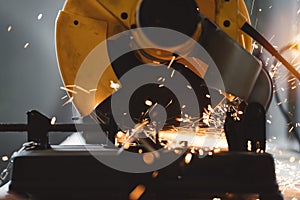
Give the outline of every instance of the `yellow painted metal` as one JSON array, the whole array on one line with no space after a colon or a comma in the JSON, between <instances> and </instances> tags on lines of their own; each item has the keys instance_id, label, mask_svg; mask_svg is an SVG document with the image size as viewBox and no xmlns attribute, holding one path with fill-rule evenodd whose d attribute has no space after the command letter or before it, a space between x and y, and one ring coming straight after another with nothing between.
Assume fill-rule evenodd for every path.
<instances>
[{"instance_id":1,"label":"yellow painted metal","mask_svg":"<svg viewBox=\"0 0 300 200\"><path fill-rule=\"evenodd\" d=\"M200 12L214 22L225 32L232 38L242 45L246 49L250 52L252 51L252 39L248 35L243 33L240 29L242 25L246 22L250 23L250 19L244 0L195 0L198 4ZM224 26L229 22L229 26Z\"/></svg>"},{"instance_id":2,"label":"yellow painted metal","mask_svg":"<svg viewBox=\"0 0 300 200\"><path fill-rule=\"evenodd\" d=\"M217 3L215 2L218 0L196 0L197 3L199 8L200 13L201 13L212 21L215 22L216 20L216 16L217 6L216 8Z\"/></svg>"},{"instance_id":3,"label":"yellow painted metal","mask_svg":"<svg viewBox=\"0 0 300 200\"><path fill-rule=\"evenodd\" d=\"M125 27L129 29L131 26L131 25L135 23L136 9L140 2L140 0L97 0L98 3L103 6L103 7L114 15L116 19L118 19ZM122 14L126 16L127 14L127 17L126 18L122 18Z\"/></svg>"},{"instance_id":4,"label":"yellow painted metal","mask_svg":"<svg viewBox=\"0 0 300 200\"><path fill-rule=\"evenodd\" d=\"M114 90L110 86L110 81L119 82L111 66L108 66L104 74L101 78L97 87L98 88L89 87L89 76L80 81L82 85L77 85L77 88L75 87L77 74L82 64L91 51L100 43L106 39L107 39L108 23L107 21L91 18L65 11L61 11L57 19L56 36L56 46L57 56L60 68L61 75L63 79L65 86L72 86L69 88L75 92L69 92L70 99L71 97L75 105L79 112L83 115L87 115L93 110L96 105L100 103L112 94ZM89 96L85 95L78 88L83 88L86 92L91 90L90 94L94 97L92 101L87 101ZM100 56L108 56L104 51Z\"/></svg>"},{"instance_id":5,"label":"yellow painted metal","mask_svg":"<svg viewBox=\"0 0 300 200\"><path fill-rule=\"evenodd\" d=\"M74 85L77 74L82 64L91 51L100 43L110 37L121 32L129 29L136 21L136 10L141 0L67 0L63 9L59 14L56 26L56 48L59 65L62 77L65 85ZM245 21L250 21L246 7L243 0L196 0L199 7L199 11L213 21L231 37L245 47L248 51L252 51L252 43L250 38L242 33L239 29ZM97 88L83 88L86 90L97 89L94 101L87 101L80 99L79 91L77 89L77 95L69 91L69 95L73 100L76 107L82 115L86 115L90 113L92 109L111 95L114 91L110 86L110 81L119 82L111 66L108 66L103 77L99 82ZM230 21L230 27L223 26L226 20ZM109 59L107 52L103 52L105 59Z\"/></svg>"},{"instance_id":6,"label":"yellow painted metal","mask_svg":"<svg viewBox=\"0 0 300 200\"><path fill-rule=\"evenodd\" d=\"M107 23L107 33L106 37L109 37L116 34L126 30L127 27L122 23L121 23L120 19L115 17L114 13L113 15L114 11L106 9L107 8L103 6L96 0L67 0L63 9L63 11L79 16L83 16L89 18L97 20L106 21ZM111 0L106 0L104 1L100 1L103 2L114 2Z\"/></svg>"},{"instance_id":7,"label":"yellow painted metal","mask_svg":"<svg viewBox=\"0 0 300 200\"><path fill-rule=\"evenodd\" d=\"M243 25L246 22L250 23L250 19L245 5L244 0L217 0L216 3L216 24L225 32L232 38L238 42L246 49L249 51L252 51L252 41L250 37L242 32L240 29Z\"/></svg>"}]
</instances>

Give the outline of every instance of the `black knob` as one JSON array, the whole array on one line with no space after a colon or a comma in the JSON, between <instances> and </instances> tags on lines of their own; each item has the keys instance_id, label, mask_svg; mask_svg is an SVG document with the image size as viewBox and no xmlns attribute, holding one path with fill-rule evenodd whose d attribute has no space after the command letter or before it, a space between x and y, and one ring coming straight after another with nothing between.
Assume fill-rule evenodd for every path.
<instances>
[{"instance_id":1,"label":"black knob","mask_svg":"<svg viewBox=\"0 0 300 200\"><path fill-rule=\"evenodd\" d=\"M193 0L143 0L139 8L138 18L140 27L158 27L170 29L180 32L187 35L187 36L192 37L197 29L198 24L200 20L197 3ZM152 41L158 44L166 46L174 46L174 41L166 41L165 39L161 41ZM180 44L184 42L179 40L176 45ZM155 40L159 40L159 37L155 37ZM151 36L148 37L151 39Z\"/></svg>"}]
</instances>

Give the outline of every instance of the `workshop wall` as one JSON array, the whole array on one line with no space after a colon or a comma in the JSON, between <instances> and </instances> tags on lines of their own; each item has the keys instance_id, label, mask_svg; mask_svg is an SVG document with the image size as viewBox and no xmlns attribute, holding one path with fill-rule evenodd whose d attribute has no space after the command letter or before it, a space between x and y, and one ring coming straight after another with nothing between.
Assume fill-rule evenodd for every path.
<instances>
[{"instance_id":1,"label":"workshop wall","mask_svg":"<svg viewBox=\"0 0 300 200\"><path fill-rule=\"evenodd\" d=\"M293 77L289 77L288 71L281 65L278 70L278 76L274 78L276 86L276 91L274 91L278 96L280 100L278 102L274 96L267 115L267 133L269 139L283 149L292 149L299 150L299 145L296 140L294 134L298 134L299 130L299 109L297 109L297 101L299 101L299 88L298 90L299 81L293 79ZM252 0L245 0L248 8L252 23L260 33L262 33L279 51L287 45L299 39L300 21L299 15L300 11L300 2L297 0L291 0L287 1L275 0L260 1ZM299 55L299 51L289 50L282 53L282 55L295 66L299 63L300 59L294 59ZM274 60L269 53L259 47L259 49L264 55L265 60L270 67ZM281 106L286 112L290 119L287 121L280 110Z\"/></svg>"},{"instance_id":2,"label":"workshop wall","mask_svg":"<svg viewBox=\"0 0 300 200\"><path fill-rule=\"evenodd\" d=\"M0 122L19 123L26 123L26 112L33 109L38 110L48 116L56 116L58 122L67 122L71 121L71 105L62 106L65 100L60 100L66 93L59 88L63 85L59 72L56 59L55 46L55 20L59 10L64 5L64 0L56 0L52 1L42 0L1 0L0 3L0 97ZM0 133L0 170L5 164L6 156L10 156L13 151L19 149L22 143L26 141L26 134L22 133ZM53 142L57 143L66 137L66 133L61 136L56 138Z\"/></svg>"}]
</instances>

